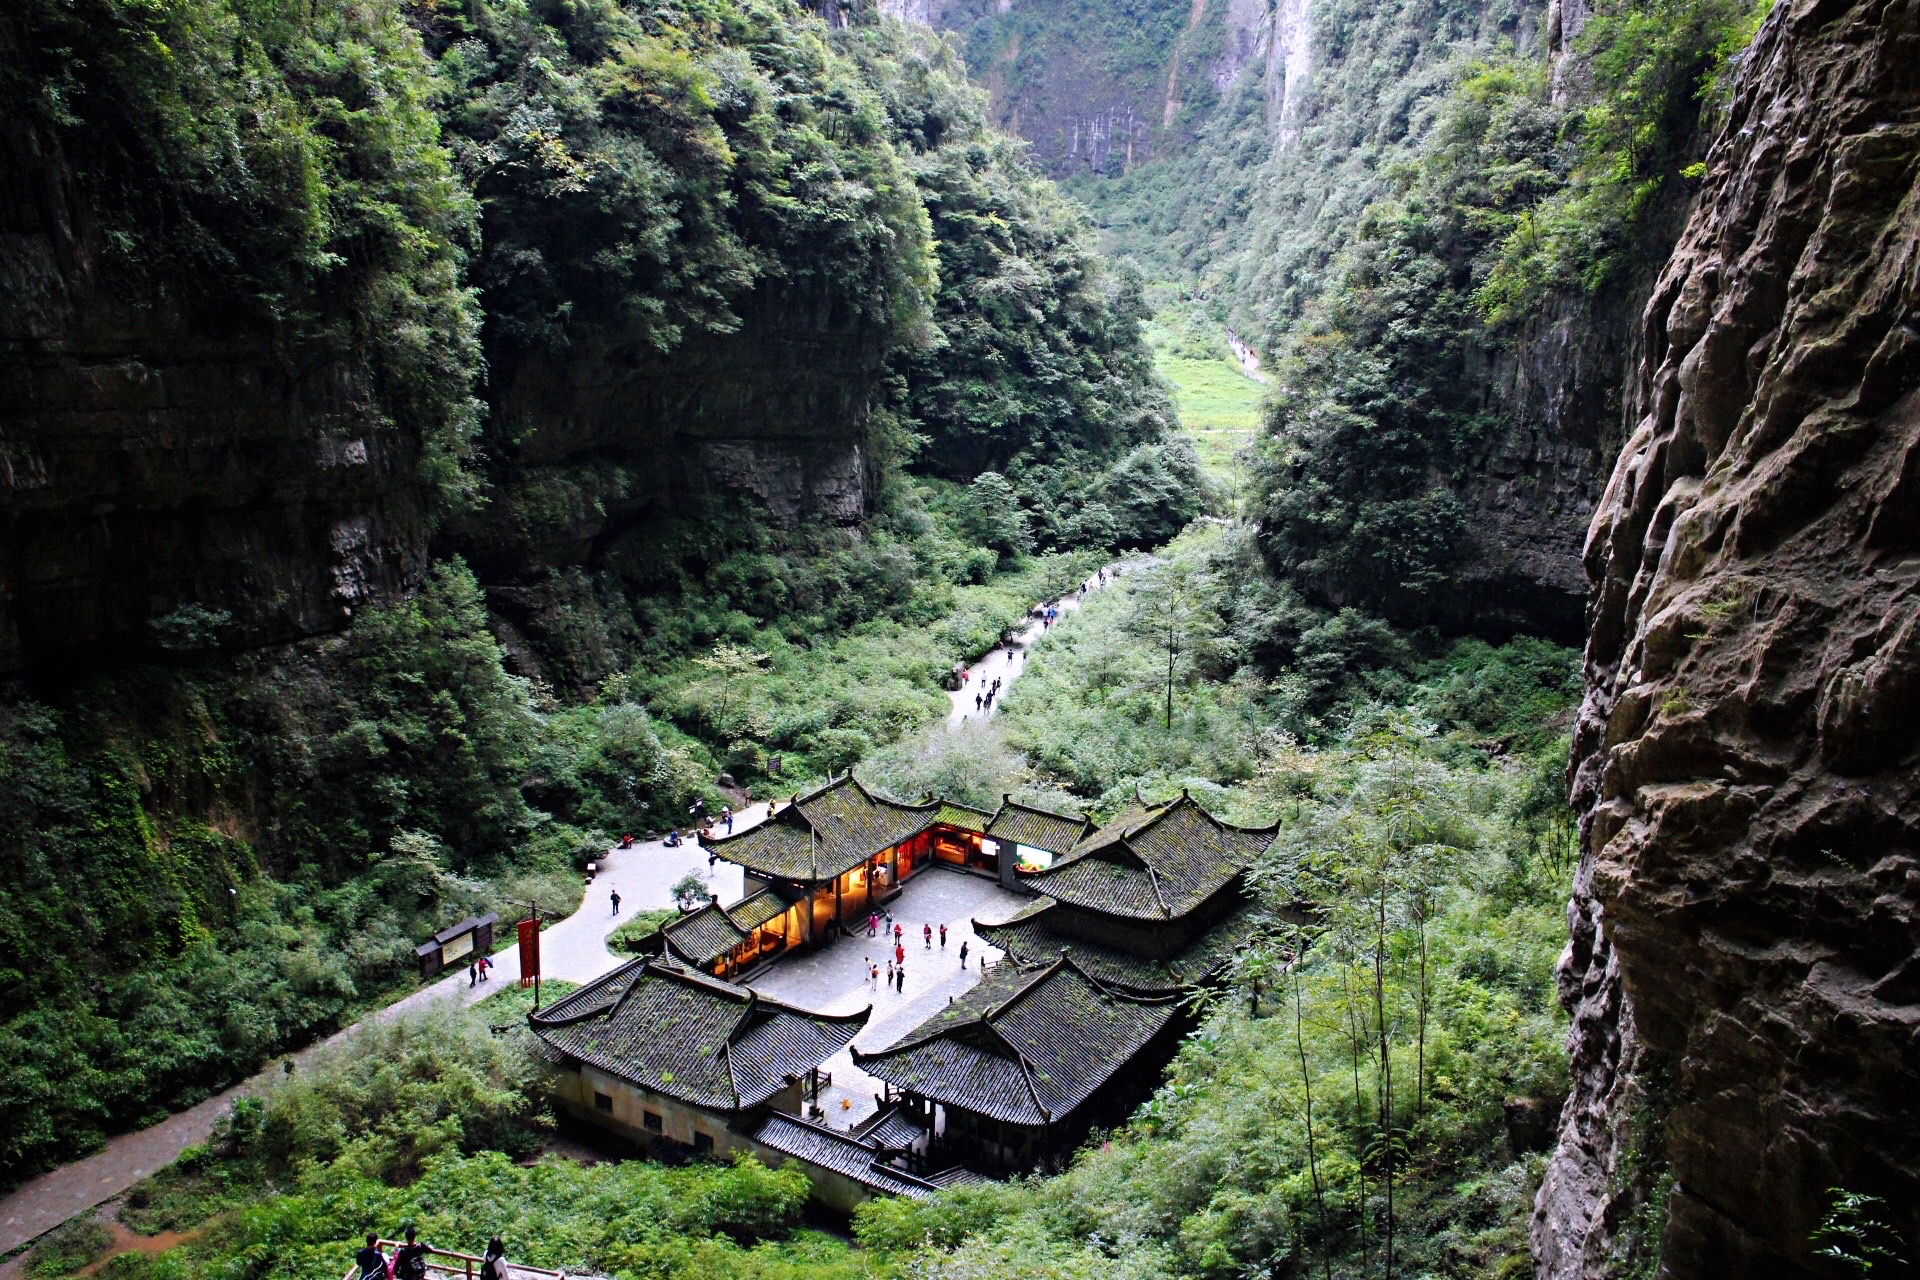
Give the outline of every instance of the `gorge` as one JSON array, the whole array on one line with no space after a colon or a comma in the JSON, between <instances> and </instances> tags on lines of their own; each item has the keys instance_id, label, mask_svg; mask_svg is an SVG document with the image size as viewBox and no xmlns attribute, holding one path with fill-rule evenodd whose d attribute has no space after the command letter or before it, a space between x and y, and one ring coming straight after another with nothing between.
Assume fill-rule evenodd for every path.
<instances>
[{"instance_id":1,"label":"gorge","mask_svg":"<svg viewBox=\"0 0 1920 1280\"><path fill-rule=\"evenodd\" d=\"M366 1051L318 1058L164 1170L0 1265L55 1278L109 1256L99 1233L186 1238L106 1263L114 1278L315 1274L404 1220L474 1244L505 1230L516 1262L624 1276L1783 1276L1907 1275L1920 1260L1915 763L1920 326L1920 4L1850 0L19 0L0 27L0 758L0 1184L15 1188L415 992L413 944L452 921L541 901L568 915L609 847L846 776L903 801L1088 814L1089 826L1186 796L1234 827L1275 832L1245 876L1260 909L1229 964L1190 991L1196 1020L1147 1104L1022 1183L962 1185L814 1219L795 1170L600 1149L541 1102L522 994L364 1032ZM947 734L949 700L1031 616L1116 560L1128 571L1050 634L996 716Z\"/></svg>"}]
</instances>

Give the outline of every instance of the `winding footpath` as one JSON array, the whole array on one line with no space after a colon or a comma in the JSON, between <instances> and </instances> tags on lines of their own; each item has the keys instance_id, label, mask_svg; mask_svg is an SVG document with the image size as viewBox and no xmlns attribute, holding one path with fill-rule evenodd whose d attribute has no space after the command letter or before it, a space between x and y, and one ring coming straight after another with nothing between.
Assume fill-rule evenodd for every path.
<instances>
[{"instance_id":1,"label":"winding footpath","mask_svg":"<svg viewBox=\"0 0 1920 1280\"><path fill-rule=\"evenodd\" d=\"M286 1076L285 1062L294 1062L296 1073L367 1026L442 1005L469 1005L517 983L519 974L517 947L497 952L491 982L470 987L464 969L414 992L338 1032L299 1051L280 1056L254 1076L148 1128L114 1137L94 1154L34 1178L0 1200L0 1258L72 1218L94 1209L170 1164L186 1147L209 1140L216 1124L238 1097L261 1094ZM725 861L709 864L705 850L690 842L673 849L652 840L608 851L578 910L542 931L543 976L582 984L601 975L620 961L606 946L606 937L634 912L672 906L671 885L692 871L724 902L737 901L743 894L742 869ZM1004 647L978 664L972 681L950 695L949 731L986 721L1025 666L1025 654L1048 630L1036 619L1014 636L1012 652ZM982 679L1003 681L994 707L976 711L972 701ZM763 802L744 807L735 816L735 831L764 822L769 807ZM1069 593L1057 602L1062 620L1081 603L1082 593ZM0 1266L0 1279L23 1272L20 1258ZM612 913L609 892L619 890L622 913ZM1109 584L1121 569L1111 565L1106 571ZM1098 590L1096 574L1084 591Z\"/></svg>"}]
</instances>

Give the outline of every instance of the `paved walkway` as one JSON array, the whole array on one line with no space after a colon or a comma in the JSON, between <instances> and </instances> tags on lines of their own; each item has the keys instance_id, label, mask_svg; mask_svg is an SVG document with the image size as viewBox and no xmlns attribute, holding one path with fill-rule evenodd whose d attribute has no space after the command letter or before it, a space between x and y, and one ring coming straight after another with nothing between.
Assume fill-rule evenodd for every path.
<instances>
[{"instance_id":1,"label":"paved walkway","mask_svg":"<svg viewBox=\"0 0 1920 1280\"><path fill-rule=\"evenodd\" d=\"M947 726L950 731L966 725L982 723L997 712L1010 686L1025 670L1027 651L1049 630L1041 620L1032 620L1013 637L1011 644L996 647L971 667L971 678L960 689L949 692L950 709ZM1104 588L1097 572L1077 590L1066 594L1056 602L1060 616L1053 622L1055 627L1062 625L1071 612L1079 608L1084 596ZM974 700L996 678L1002 683L991 705L976 708ZM1106 566L1104 586L1110 586L1126 567L1125 561Z\"/></svg>"},{"instance_id":2,"label":"paved walkway","mask_svg":"<svg viewBox=\"0 0 1920 1280\"><path fill-rule=\"evenodd\" d=\"M893 953L893 939L866 938L863 929L808 955L783 958L747 984L764 994L806 1008L829 1013L854 1012L871 1006L875 1012L853 1044L867 1052L886 1046L979 981L982 962L997 962L1002 953L975 936L970 923L975 916L993 924L1004 920L1032 901L982 876L933 864L910 877L889 909L905 931L906 973L904 992L885 985L886 963ZM822 1088L820 1102L829 1126L849 1129L874 1114L883 1084L855 1067L849 1047L826 1061L821 1069L832 1076L832 1086ZM868 960L882 967L882 987L869 985ZM926 947L921 928L930 923L936 931L932 948ZM967 968L961 969L957 953L963 942L970 947ZM937 930L942 923L948 926L946 947L940 947Z\"/></svg>"},{"instance_id":3,"label":"paved walkway","mask_svg":"<svg viewBox=\"0 0 1920 1280\"><path fill-rule=\"evenodd\" d=\"M298 1052L279 1058L249 1079L155 1125L110 1139L101 1151L33 1179L0 1200L0 1256L121 1193L173 1161L187 1145L208 1141L216 1123L238 1096L259 1094L284 1077L282 1064L288 1057L303 1067L324 1050L351 1037L365 1021L384 1021L446 1002L469 1004L512 985L520 978L517 947L496 954L492 982L470 988L464 968L372 1014L368 1018ZM583 984L614 966L616 958L605 946L605 936L637 911L672 905L669 886L692 870L727 902L741 897L742 871L726 861L709 866L705 851L689 843L670 850L658 842L642 842L627 850L612 850L577 912L542 931L542 968L545 976ZM736 815L735 830L764 820L767 806L759 803ZM616 886L622 895L621 914L612 915L608 895Z\"/></svg>"},{"instance_id":4,"label":"paved walkway","mask_svg":"<svg viewBox=\"0 0 1920 1280\"><path fill-rule=\"evenodd\" d=\"M876 1015L858 1041L863 1049L878 1047L932 1012L942 1001L977 982L977 965L962 975L956 961L962 937L981 955L999 956L970 933L970 916L1003 919L1021 900L982 878L931 868L906 886L898 907L916 931L921 917L950 924L949 960L928 962L914 954L920 939L910 938L905 995L867 992L850 978L859 966L859 937L776 966L752 985L794 1003L834 1011L875 1003ZM186 1146L206 1141L237 1096L261 1093L284 1076L281 1057L259 1074L151 1127L112 1138L101 1151L33 1179L0 1200L0 1256L125 1191L173 1161ZM610 851L578 911L542 930L542 966L545 976L584 984L618 962L605 945L606 935L635 912L672 905L669 887L692 870L727 904L743 896L743 873L735 863L708 863L705 851L690 843L671 850L656 841ZM464 970L414 992L338 1033L288 1056L301 1066L369 1021L384 1021L451 1000L469 1005L519 980L517 948L498 953L491 983L470 988ZM1015 636L1012 650L1000 648L979 663L972 682L950 695L949 730L990 717L994 708L976 711L971 702L983 679L1001 678L1000 698L1025 667L1025 655L1047 630L1035 620ZM832 1122L870 1114L879 1084L855 1069L845 1050L827 1065L836 1083L822 1094ZM1082 594L1101 589L1097 575L1058 602L1062 620L1079 606ZM760 802L736 813L735 831L766 819L767 805ZM609 892L617 887L622 899L620 915L611 913ZM1106 571L1109 585L1125 566L1111 564Z\"/></svg>"}]
</instances>

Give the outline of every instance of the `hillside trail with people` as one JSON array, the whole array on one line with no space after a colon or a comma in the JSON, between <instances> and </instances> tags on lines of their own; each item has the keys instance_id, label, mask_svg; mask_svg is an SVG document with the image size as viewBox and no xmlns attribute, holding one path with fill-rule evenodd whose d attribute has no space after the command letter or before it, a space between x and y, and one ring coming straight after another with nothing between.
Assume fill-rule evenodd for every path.
<instances>
[{"instance_id":1,"label":"hillside trail with people","mask_svg":"<svg viewBox=\"0 0 1920 1280\"><path fill-rule=\"evenodd\" d=\"M189 1146L207 1141L236 1098L259 1095L329 1050L349 1040L361 1027L444 1005L470 1005L520 982L518 947L509 946L495 954L489 982L470 984L466 968L425 986L306 1047L276 1057L253 1076L149 1127L112 1137L100 1151L29 1180L0 1199L0 1257L9 1254L70 1219L95 1209L171 1163ZM674 905L672 885L695 873L722 902L731 903L743 896L744 876L738 865L713 861L695 840L670 848L662 839L607 849L578 909L541 930L542 977L585 984L626 959L608 950L606 937L635 913ZM1081 604L1084 595L1112 584L1124 567L1116 563L1094 573L1081 588L1047 604L1058 610L1054 619L1034 618L1004 645L968 665L973 677L950 695L949 732L990 717L1010 684L1025 670L1027 652ZM741 831L768 819L767 800L737 807L732 830ZM973 706L974 695L995 678L1001 681L992 705ZM25 1274L23 1253L0 1265L0 1280ZM620 893L620 911L613 911L610 894ZM502 937L512 933L511 922L501 922Z\"/></svg>"},{"instance_id":2,"label":"hillside trail with people","mask_svg":"<svg viewBox=\"0 0 1920 1280\"><path fill-rule=\"evenodd\" d=\"M958 689L949 691L950 709L946 725L949 732L989 720L998 710L1009 686L1025 671L1028 650L1069 614L1078 610L1087 595L1111 587L1126 568L1126 562L1117 561L1100 568L1084 582L1055 601L1044 602L1035 609L1056 611L1054 618L1030 615L1030 621L1006 642L967 666L968 677Z\"/></svg>"}]
</instances>

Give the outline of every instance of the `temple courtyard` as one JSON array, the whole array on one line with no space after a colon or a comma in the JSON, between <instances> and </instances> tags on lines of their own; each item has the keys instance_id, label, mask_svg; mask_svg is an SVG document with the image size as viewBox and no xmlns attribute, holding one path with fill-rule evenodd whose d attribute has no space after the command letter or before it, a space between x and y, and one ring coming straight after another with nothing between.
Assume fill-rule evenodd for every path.
<instances>
[{"instance_id":1,"label":"temple courtyard","mask_svg":"<svg viewBox=\"0 0 1920 1280\"><path fill-rule=\"evenodd\" d=\"M935 865L908 880L890 906L893 920L903 926L906 961L905 992L885 987L886 962L892 955L893 939L867 938L864 926L814 952L782 956L742 984L762 994L799 1007L830 1014L854 1013L871 1005L873 1014L852 1046L835 1054L820 1067L831 1082L820 1087L821 1122L837 1129L850 1129L874 1115L884 1086L853 1065L852 1047L872 1052L893 1042L979 982L983 963L998 963L1003 954L973 933L973 918L997 924L1032 904L1032 897L1011 892L985 876ZM868 960L880 966L883 990L871 986L867 974ZM932 950L925 948L921 932L924 923L936 930ZM967 968L961 969L958 952L963 942L969 946ZM947 946L941 949L937 932L942 922L948 926Z\"/></svg>"}]
</instances>

